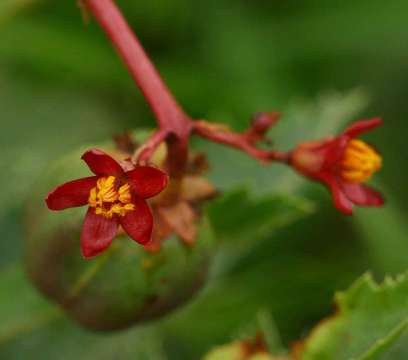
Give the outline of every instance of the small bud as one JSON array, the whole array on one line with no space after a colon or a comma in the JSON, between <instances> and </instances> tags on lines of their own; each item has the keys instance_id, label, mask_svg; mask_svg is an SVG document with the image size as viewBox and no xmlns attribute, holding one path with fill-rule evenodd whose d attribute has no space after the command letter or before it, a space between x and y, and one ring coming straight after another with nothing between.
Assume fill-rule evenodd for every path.
<instances>
[{"instance_id":1,"label":"small bud","mask_svg":"<svg viewBox=\"0 0 408 360\"><path fill-rule=\"evenodd\" d=\"M354 205L370 207L379 207L385 203L380 193L363 184L377 171L381 168L382 162L381 156L371 146L355 137L382 124L381 119L376 118L371 120L359 121L355 123L338 136L317 141L300 144L291 152L290 163L297 171L307 177L325 184L330 190L337 209L348 215L352 214Z\"/></svg>"},{"instance_id":2,"label":"small bud","mask_svg":"<svg viewBox=\"0 0 408 360\"><path fill-rule=\"evenodd\" d=\"M277 122L280 118L280 113L274 112L260 112L253 115L251 123L251 127L253 131L259 135L263 135L267 132L269 128L276 124Z\"/></svg>"}]
</instances>

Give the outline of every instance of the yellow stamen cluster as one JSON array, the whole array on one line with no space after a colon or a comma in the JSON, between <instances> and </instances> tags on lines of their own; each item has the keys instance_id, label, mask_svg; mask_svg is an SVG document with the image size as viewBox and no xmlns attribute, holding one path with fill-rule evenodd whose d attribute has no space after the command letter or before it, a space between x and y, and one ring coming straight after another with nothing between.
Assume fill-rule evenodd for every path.
<instances>
[{"instance_id":1,"label":"yellow stamen cluster","mask_svg":"<svg viewBox=\"0 0 408 360\"><path fill-rule=\"evenodd\" d=\"M135 209L135 206L132 202L130 191L130 187L128 183L123 185L116 191L116 179L113 175L108 177L103 177L99 178L95 187L91 189L89 196L88 202L90 206L95 208L95 214L102 215L107 218L112 218L116 214L123 217L127 212Z\"/></svg>"},{"instance_id":2,"label":"yellow stamen cluster","mask_svg":"<svg viewBox=\"0 0 408 360\"><path fill-rule=\"evenodd\" d=\"M341 175L343 179L349 182L358 183L365 182L377 171L382 167L382 157L370 146L361 140L355 139L351 139L348 143L344 152L343 158L341 162Z\"/></svg>"}]
</instances>

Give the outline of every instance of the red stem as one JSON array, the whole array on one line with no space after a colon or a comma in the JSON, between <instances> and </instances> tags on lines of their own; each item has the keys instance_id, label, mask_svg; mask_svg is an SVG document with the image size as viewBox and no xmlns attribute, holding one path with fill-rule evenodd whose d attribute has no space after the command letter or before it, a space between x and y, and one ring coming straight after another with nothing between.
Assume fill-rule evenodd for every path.
<instances>
[{"instance_id":1,"label":"red stem","mask_svg":"<svg viewBox=\"0 0 408 360\"><path fill-rule=\"evenodd\" d=\"M148 162L149 160L153 155L156 150L159 146L165 139L167 135L166 132L162 131L163 130L158 130L144 142L140 151L141 152L137 154L137 157L133 159L135 163L136 162Z\"/></svg>"},{"instance_id":2,"label":"red stem","mask_svg":"<svg viewBox=\"0 0 408 360\"><path fill-rule=\"evenodd\" d=\"M113 0L82 0L86 7L90 10L117 50L156 116L159 127L158 131L146 142L138 160L147 162L161 142L166 141L168 146L167 170L172 178L182 176L188 159L188 140L192 131L198 135L209 139L241 150L260 161L274 161L287 162L289 155L283 152L262 150L256 147L256 142L263 139L254 140L253 133L259 130L253 127L245 133L240 134L229 131L220 131L220 127L214 126L204 121L193 122L185 113L174 98L145 52L139 41L129 26ZM266 127L270 126L278 119L272 118Z\"/></svg>"},{"instance_id":3,"label":"red stem","mask_svg":"<svg viewBox=\"0 0 408 360\"><path fill-rule=\"evenodd\" d=\"M251 138L251 132L240 133L236 133L229 130L225 130L219 127L204 121L196 121L194 124L194 133L200 136L221 144L236 148L261 161L268 162L274 161L288 163L290 154L274 150L267 150L259 149L256 145L256 141L262 141L262 138L255 141Z\"/></svg>"},{"instance_id":4,"label":"red stem","mask_svg":"<svg viewBox=\"0 0 408 360\"><path fill-rule=\"evenodd\" d=\"M187 137L191 129L191 121L178 104L170 92L144 50L139 41L129 26L113 0L85 0L85 3L107 35L117 50L119 54L127 66L132 76L138 85L155 114L160 127L164 131L174 134L181 139Z\"/></svg>"}]
</instances>

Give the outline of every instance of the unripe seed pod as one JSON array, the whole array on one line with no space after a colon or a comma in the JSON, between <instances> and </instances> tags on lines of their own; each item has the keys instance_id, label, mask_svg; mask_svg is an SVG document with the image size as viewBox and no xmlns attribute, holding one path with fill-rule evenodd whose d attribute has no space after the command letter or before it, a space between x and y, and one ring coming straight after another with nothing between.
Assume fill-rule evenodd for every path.
<instances>
[{"instance_id":1,"label":"unripe seed pod","mask_svg":"<svg viewBox=\"0 0 408 360\"><path fill-rule=\"evenodd\" d=\"M97 330L115 330L163 316L173 309L187 302L205 283L208 268L212 259L214 244L211 230L204 216L198 223L198 235L194 246L186 246L176 236L172 236L164 241L159 252L153 254L123 234L117 236L108 250L95 258L86 261L81 255L79 242L81 229L86 207L70 209L58 212L49 211L44 202L44 197L50 189L64 182L90 175L86 165L79 159L84 149L80 149L53 164L44 174L33 191L27 205L26 226L27 239L26 246L25 261L28 274L35 286L46 296L63 307L68 315L86 327ZM113 154L107 148L102 146L103 151Z\"/></svg>"}]
</instances>

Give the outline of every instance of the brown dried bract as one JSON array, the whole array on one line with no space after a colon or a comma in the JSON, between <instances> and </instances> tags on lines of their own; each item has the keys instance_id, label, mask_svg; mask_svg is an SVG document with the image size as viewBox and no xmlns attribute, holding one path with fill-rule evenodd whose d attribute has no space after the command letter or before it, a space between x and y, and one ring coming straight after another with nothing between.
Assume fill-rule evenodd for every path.
<instances>
[{"instance_id":1,"label":"brown dried bract","mask_svg":"<svg viewBox=\"0 0 408 360\"><path fill-rule=\"evenodd\" d=\"M160 250L161 243L173 234L175 234L188 246L194 245L197 234L197 224L201 216L201 205L206 201L218 195L216 188L205 178L201 175L208 169L207 161L205 155L200 153L196 155L190 156L187 173L180 179L171 179L165 191L158 196L150 200L155 221L154 222L153 237L151 243L145 246L146 250L155 252Z\"/></svg>"}]
</instances>

